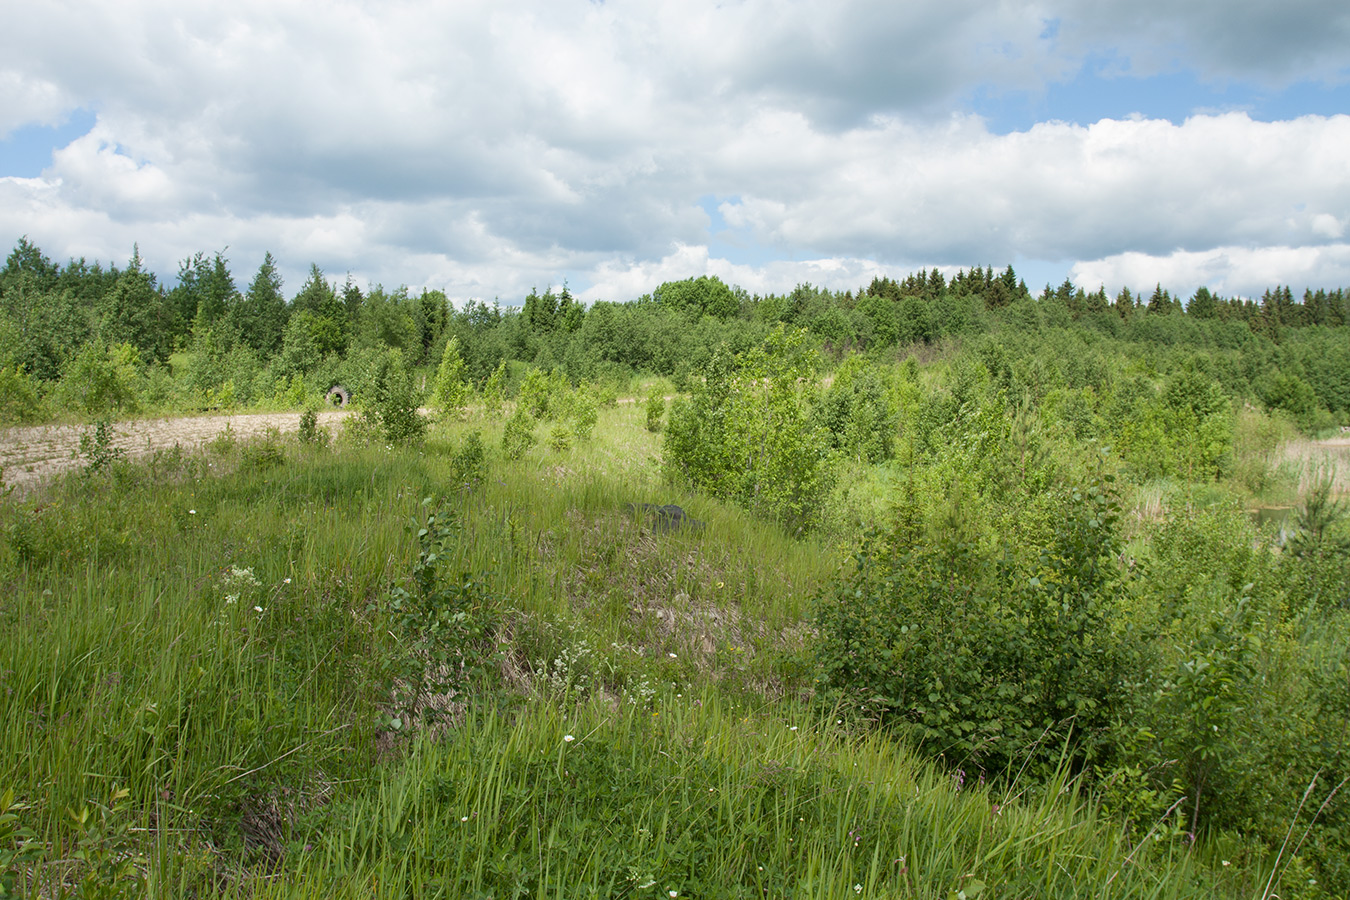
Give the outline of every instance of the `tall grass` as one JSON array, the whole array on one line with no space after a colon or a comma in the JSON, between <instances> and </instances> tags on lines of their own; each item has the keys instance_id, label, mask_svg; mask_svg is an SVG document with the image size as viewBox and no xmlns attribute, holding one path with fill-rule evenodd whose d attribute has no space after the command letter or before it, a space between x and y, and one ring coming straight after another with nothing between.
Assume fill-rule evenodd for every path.
<instances>
[{"instance_id":1,"label":"tall grass","mask_svg":"<svg viewBox=\"0 0 1350 900\"><path fill-rule=\"evenodd\" d=\"M293 890L351 896L915 897L978 896L984 884L995 897L1179 897L1205 894L1184 859L1135 851L1061 780L1033 797L1011 797L943 775L882 738L853 736L825 717L731 704L709 691L693 696L666 695L651 710L599 700L577 705L562 697L538 699L509 715L490 713L471 719L448 740L418 743L404 762L381 776L378 787L345 806L329 809L335 821L298 866L295 884L251 883L243 891L290 897Z\"/></svg>"},{"instance_id":2,"label":"tall grass","mask_svg":"<svg viewBox=\"0 0 1350 900\"><path fill-rule=\"evenodd\" d=\"M635 405L605 410L592 440L561 453L540 445L515 463L491 455L484 477L466 487L456 459L471 429L493 448L500 425L482 421L443 426L421 450L222 443L206 455L165 455L145 463L118 462L103 476L74 475L26 498L0 499L0 795L10 787L39 859L19 861L11 839L0 852L19 893L45 897L86 882L115 895L360 896L882 896L1005 896L1210 897L1223 886L1166 846L1135 848L1066 782L1012 796L953 779L880 736L857 736L804 701L812 680L803 655L809 598L837 567L832 551L663 482L643 411ZM442 725L410 733L388 726L395 681L407 651L388 604L388 590L411 572L426 497L458 522L444 570L485 578L502 613L495 675L458 700ZM705 529L656 535L624 510L625 503L681 503Z\"/></svg>"}]
</instances>

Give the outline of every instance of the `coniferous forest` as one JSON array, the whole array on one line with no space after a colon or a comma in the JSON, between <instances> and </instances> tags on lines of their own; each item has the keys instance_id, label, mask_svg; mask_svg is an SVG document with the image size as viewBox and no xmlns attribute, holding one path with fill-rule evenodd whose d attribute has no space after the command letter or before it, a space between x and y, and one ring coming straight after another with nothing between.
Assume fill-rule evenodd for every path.
<instances>
[{"instance_id":1,"label":"coniferous forest","mask_svg":"<svg viewBox=\"0 0 1350 900\"><path fill-rule=\"evenodd\" d=\"M302 285L286 286L270 253L246 275L221 254L192 256L166 284L133 255L124 267L52 259L22 238L0 273L0 445L36 441L47 424L81 428L79 459L64 476L0 490L0 896L831 897L1341 897L1350 895L1350 309L1347 291L1272 285L1259 299L1061 286L1030 289L1010 266L899 274L840 292L801 285L787 295L756 296L711 276L666 283L639 299L583 304L564 286L456 308L442 292L359 284L313 267ZM293 412L295 427L244 440L226 429L204 445L143 450L117 437L130 419Z\"/></svg>"}]
</instances>

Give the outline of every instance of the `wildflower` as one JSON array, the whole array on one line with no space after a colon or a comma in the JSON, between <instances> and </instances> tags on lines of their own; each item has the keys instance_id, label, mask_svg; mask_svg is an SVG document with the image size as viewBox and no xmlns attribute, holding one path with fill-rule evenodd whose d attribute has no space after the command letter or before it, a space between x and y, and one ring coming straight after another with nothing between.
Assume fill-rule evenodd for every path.
<instances>
[{"instance_id":1,"label":"wildflower","mask_svg":"<svg viewBox=\"0 0 1350 900\"><path fill-rule=\"evenodd\" d=\"M669 658L673 659L677 658L677 654L673 652L669 652L668 654Z\"/></svg>"},{"instance_id":2,"label":"wildflower","mask_svg":"<svg viewBox=\"0 0 1350 900\"><path fill-rule=\"evenodd\" d=\"M462 816L461 818L461 822L467 822L469 818L468 816Z\"/></svg>"},{"instance_id":3,"label":"wildflower","mask_svg":"<svg viewBox=\"0 0 1350 900\"><path fill-rule=\"evenodd\" d=\"M855 883L854 888L855 893L861 893L864 887L859 883Z\"/></svg>"},{"instance_id":4,"label":"wildflower","mask_svg":"<svg viewBox=\"0 0 1350 900\"><path fill-rule=\"evenodd\" d=\"M795 725L790 727L790 731L794 732L798 730L798 726L795 726Z\"/></svg>"},{"instance_id":5,"label":"wildflower","mask_svg":"<svg viewBox=\"0 0 1350 900\"><path fill-rule=\"evenodd\" d=\"M188 513L190 514L188 515L196 515L196 510L194 509L189 509Z\"/></svg>"},{"instance_id":6,"label":"wildflower","mask_svg":"<svg viewBox=\"0 0 1350 900\"><path fill-rule=\"evenodd\" d=\"M1231 865L1230 861L1225 859L1226 860L1222 860L1222 866L1227 867Z\"/></svg>"},{"instance_id":7,"label":"wildflower","mask_svg":"<svg viewBox=\"0 0 1350 900\"><path fill-rule=\"evenodd\" d=\"M256 605L255 604L254 611L258 613L262 613L264 609L260 606Z\"/></svg>"},{"instance_id":8,"label":"wildflower","mask_svg":"<svg viewBox=\"0 0 1350 900\"><path fill-rule=\"evenodd\" d=\"M563 739L566 742L571 742L574 740L574 736L571 734L566 734Z\"/></svg>"},{"instance_id":9,"label":"wildflower","mask_svg":"<svg viewBox=\"0 0 1350 900\"><path fill-rule=\"evenodd\" d=\"M283 581L284 584L290 584L292 580L290 577L286 577Z\"/></svg>"},{"instance_id":10,"label":"wildflower","mask_svg":"<svg viewBox=\"0 0 1350 900\"><path fill-rule=\"evenodd\" d=\"M670 898L674 898L678 897L678 890L668 890L668 894Z\"/></svg>"}]
</instances>

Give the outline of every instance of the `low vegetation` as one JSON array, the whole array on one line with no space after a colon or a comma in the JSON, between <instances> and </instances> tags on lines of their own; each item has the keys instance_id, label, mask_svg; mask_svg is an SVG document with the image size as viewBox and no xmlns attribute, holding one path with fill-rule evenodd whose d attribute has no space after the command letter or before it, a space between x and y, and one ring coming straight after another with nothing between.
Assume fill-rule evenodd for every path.
<instances>
[{"instance_id":1,"label":"low vegetation","mask_svg":"<svg viewBox=\"0 0 1350 900\"><path fill-rule=\"evenodd\" d=\"M8 417L82 416L79 470L0 501L0 896L832 897L1330 897L1350 894L1350 542L1341 444L1325 438L1348 414L1336 379L1314 357L1345 332L1277 292L1266 320L1211 297L1183 312L1162 294L1142 308L1054 291L1037 300L1000 277L879 283L853 297L749 298L708 278L669 286L631 307L583 307L549 292L512 314L363 295L351 311L317 272L270 345L251 348L241 299L192 324L190 343L85 343L50 367L9 363ZM129 457L110 428L111 417L241 397L242 382L207 374L206 362L248 352L274 388L249 399L306 411L297 430ZM339 374L360 409L337 430L321 425L316 404ZM179 286L222 278L219 258ZM657 524L644 504L681 506ZM419 308L430 331L402 328ZM646 362L615 358L642 346Z\"/></svg>"}]
</instances>

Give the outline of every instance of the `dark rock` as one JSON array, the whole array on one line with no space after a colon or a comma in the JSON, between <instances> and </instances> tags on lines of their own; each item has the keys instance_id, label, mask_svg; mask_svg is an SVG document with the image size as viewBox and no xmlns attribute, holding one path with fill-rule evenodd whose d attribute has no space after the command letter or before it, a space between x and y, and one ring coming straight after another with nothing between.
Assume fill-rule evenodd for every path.
<instances>
[{"instance_id":1,"label":"dark rock","mask_svg":"<svg viewBox=\"0 0 1350 900\"><path fill-rule=\"evenodd\" d=\"M705 523L690 516L678 505L658 505L647 503L629 504L625 506L626 511L650 520L652 531L667 533L686 528L700 531L705 527Z\"/></svg>"}]
</instances>

